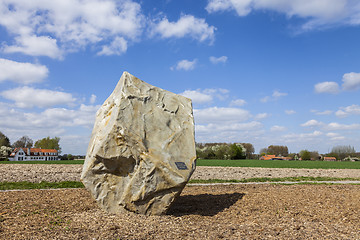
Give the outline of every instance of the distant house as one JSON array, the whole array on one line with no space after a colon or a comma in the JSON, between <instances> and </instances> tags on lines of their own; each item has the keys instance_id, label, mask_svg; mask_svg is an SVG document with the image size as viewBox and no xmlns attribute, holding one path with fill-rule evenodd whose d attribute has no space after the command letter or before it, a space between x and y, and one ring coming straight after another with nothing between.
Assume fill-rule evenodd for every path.
<instances>
[{"instance_id":1,"label":"distant house","mask_svg":"<svg viewBox=\"0 0 360 240\"><path fill-rule=\"evenodd\" d=\"M265 156L261 156L260 159L261 160L271 160L277 156L273 155L263 155Z\"/></svg>"},{"instance_id":2,"label":"distant house","mask_svg":"<svg viewBox=\"0 0 360 240\"><path fill-rule=\"evenodd\" d=\"M13 152L10 154L9 159L11 161L46 161L59 160L58 153L59 152L55 149L51 149L33 148L15 148Z\"/></svg>"},{"instance_id":3,"label":"distant house","mask_svg":"<svg viewBox=\"0 0 360 240\"><path fill-rule=\"evenodd\" d=\"M276 157L276 155L265 155L261 157L260 156L260 160L292 160L291 157L284 157L280 156Z\"/></svg>"},{"instance_id":4,"label":"distant house","mask_svg":"<svg viewBox=\"0 0 360 240\"><path fill-rule=\"evenodd\" d=\"M334 157L324 157L324 161L336 161L338 160Z\"/></svg>"}]
</instances>

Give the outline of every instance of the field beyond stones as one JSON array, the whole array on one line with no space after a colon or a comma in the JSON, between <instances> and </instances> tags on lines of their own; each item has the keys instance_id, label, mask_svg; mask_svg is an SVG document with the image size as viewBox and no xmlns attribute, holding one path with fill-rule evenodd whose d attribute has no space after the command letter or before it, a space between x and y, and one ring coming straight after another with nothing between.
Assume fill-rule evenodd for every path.
<instances>
[{"instance_id":1,"label":"field beyond stones","mask_svg":"<svg viewBox=\"0 0 360 240\"><path fill-rule=\"evenodd\" d=\"M20 191L0 191L0 239L200 239L360 239L360 185L283 185L257 184L237 185L187 186L166 216L145 216L129 213L118 215L107 214L100 209L85 189L32 190ZM242 168L198 167L192 179L233 179L260 177L318 176L345 177L359 178L360 169L322 169L276 169ZM52 181L79 180L82 165L33 165L4 164L0 166L0 181Z\"/></svg>"}]
</instances>

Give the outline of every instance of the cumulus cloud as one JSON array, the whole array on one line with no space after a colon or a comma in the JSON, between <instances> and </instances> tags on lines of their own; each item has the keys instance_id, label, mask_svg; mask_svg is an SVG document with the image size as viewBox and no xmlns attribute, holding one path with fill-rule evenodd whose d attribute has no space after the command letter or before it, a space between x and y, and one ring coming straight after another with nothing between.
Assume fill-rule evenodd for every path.
<instances>
[{"instance_id":1,"label":"cumulus cloud","mask_svg":"<svg viewBox=\"0 0 360 240\"><path fill-rule=\"evenodd\" d=\"M261 123L256 121L251 121L253 122L243 123L236 123L224 125L225 124L213 124L213 123L205 125L196 125L196 132L200 133L204 133L205 132L209 133L217 131L227 131L225 132L234 131L241 131L256 130L262 127L262 125Z\"/></svg>"},{"instance_id":2,"label":"cumulus cloud","mask_svg":"<svg viewBox=\"0 0 360 240\"><path fill-rule=\"evenodd\" d=\"M110 44L111 45L107 45L103 46L101 51L96 54L101 55L107 55L105 56L114 55L120 55L126 52L127 50L127 42L124 38L120 37L116 37Z\"/></svg>"},{"instance_id":3,"label":"cumulus cloud","mask_svg":"<svg viewBox=\"0 0 360 240\"><path fill-rule=\"evenodd\" d=\"M352 73L347 73L343 75L342 82L343 80L342 88L345 90L356 90L360 89L360 73L350 72Z\"/></svg>"},{"instance_id":4,"label":"cumulus cloud","mask_svg":"<svg viewBox=\"0 0 360 240\"><path fill-rule=\"evenodd\" d=\"M195 59L192 61L190 61L185 59L183 60L178 61L178 63L174 66L170 67L171 70L180 70L189 71L195 69L196 63L197 63L197 59Z\"/></svg>"},{"instance_id":5,"label":"cumulus cloud","mask_svg":"<svg viewBox=\"0 0 360 240\"><path fill-rule=\"evenodd\" d=\"M193 100L191 101L196 104L207 104L211 103L215 99L222 101L228 98L228 96L229 90L220 88L209 88L205 89L187 90L183 92L178 94L189 98Z\"/></svg>"},{"instance_id":6,"label":"cumulus cloud","mask_svg":"<svg viewBox=\"0 0 360 240\"><path fill-rule=\"evenodd\" d=\"M329 115L333 113L333 111L329 110L320 111L316 110L311 110L311 112L317 115Z\"/></svg>"},{"instance_id":7,"label":"cumulus cloud","mask_svg":"<svg viewBox=\"0 0 360 240\"><path fill-rule=\"evenodd\" d=\"M2 97L6 98L6 99L14 101L16 106L22 108L29 108L36 107L43 108L50 107L58 105L68 105L74 103L75 99L71 94L63 92L55 91L44 89L37 89L24 86L26 87L21 87L4 91L0 93Z\"/></svg>"},{"instance_id":8,"label":"cumulus cloud","mask_svg":"<svg viewBox=\"0 0 360 240\"><path fill-rule=\"evenodd\" d=\"M211 63L215 64L222 63L226 63L228 59L228 57L226 56L217 57L211 56L209 59Z\"/></svg>"},{"instance_id":9,"label":"cumulus cloud","mask_svg":"<svg viewBox=\"0 0 360 240\"><path fill-rule=\"evenodd\" d=\"M206 9L209 13L221 11L228 11L233 10L240 16L245 16L254 11L258 11L267 10L282 13L290 17L294 17L303 18L305 22L302 26L302 30L309 30L324 26L327 26L335 24L341 24L356 25L360 24L360 5L357 1L347 0L341 0L337 1L331 0L294 0L292 1L284 0L214 0L209 0Z\"/></svg>"},{"instance_id":10,"label":"cumulus cloud","mask_svg":"<svg viewBox=\"0 0 360 240\"><path fill-rule=\"evenodd\" d=\"M11 81L24 84L36 83L41 82L47 77L49 72L47 67L42 65L29 63L17 62L1 58L0 59L0 82L5 81Z\"/></svg>"},{"instance_id":11,"label":"cumulus cloud","mask_svg":"<svg viewBox=\"0 0 360 240\"><path fill-rule=\"evenodd\" d=\"M9 46L5 45L2 50L6 53L21 53L32 56L45 56L56 59L54 58L62 59L63 55L62 51L58 47L57 40L52 38L48 36L39 36L39 37L34 35L30 36L24 35L26 36L20 36L15 38L16 44Z\"/></svg>"},{"instance_id":12,"label":"cumulus cloud","mask_svg":"<svg viewBox=\"0 0 360 240\"><path fill-rule=\"evenodd\" d=\"M334 122L330 123L326 126L326 129L334 131L335 130L356 130L360 129L360 124L342 124Z\"/></svg>"},{"instance_id":13,"label":"cumulus cloud","mask_svg":"<svg viewBox=\"0 0 360 240\"><path fill-rule=\"evenodd\" d=\"M323 123L313 119L311 120L310 120L300 125L303 127L313 127L322 126L323 124Z\"/></svg>"},{"instance_id":14,"label":"cumulus cloud","mask_svg":"<svg viewBox=\"0 0 360 240\"><path fill-rule=\"evenodd\" d=\"M234 108L214 107L209 107L211 108L199 109L194 109L194 115L195 121L197 124L212 123L217 123L222 122L220 123L233 122L242 122L248 120L251 116L251 114L246 110L238 108Z\"/></svg>"},{"instance_id":15,"label":"cumulus cloud","mask_svg":"<svg viewBox=\"0 0 360 240\"><path fill-rule=\"evenodd\" d=\"M263 129L263 125L259 122L255 121L240 123L232 122L225 124L220 122L216 123L202 124L196 124L195 126L196 138L198 142L251 142L251 139L258 137L264 133Z\"/></svg>"},{"instance_id":16,"label":"cumulus cloud","mask_svg":"<svg viewBox=\"0 0 360 240\"><path fill-rule=\"evenodd\" d=\"M216 29L214 26L210 26L206 23L205 19L197 18L191 15L182 15L177 22L171 22L165 17L153 25L151 31L151 35L159 35L163 38L177 38L190 37L197 40L201 42L209 40L211 44L214 40L214 33Z\"/></svg>"},{"instance_id":17,"label":"cumulus cloud","mask_svg":"<svg viewBox=\"0 0 360 240\"><path fill-rule=\"evenodd\" d=\"M281 97L286 96L289 94L280 92L277 90L275 90L272 95L274 98L278 98Z\"/></svg>"},{"instance_id":18,"label":"cumulus cloud","mask_svg":"<svg viewBox=\"0 0 360 240\"><path fill-rule=\"evenodd\" d=\"M270 131L275 132L281 132L286 130L287 128L283 126L275 125L271 127L270 130Z\"/></svg>"},{"instance_id":19,"label":"cumulus cloud","mask_svg":"<svg viewBox=\"0 0 360 240\"><path fill-rule=\"evenodd\" d=\"M234 99L236 100L232 100L230 103L231 106L240 106L238 107L245 105L246 103L246 101L242 99Z\"/></svg>"},{"instance_id":20,"label":"cumulus cloud","mask_svg":"<svg viewBox=\"0 0 360 240\"><path fill-rule=\"evenodd\" d=\"M270 116L268 113L260 113L256 115L255 118L257 120L261 120L266 118Z\"/></svg>"},{"instance_id":21,"label":"cumulus cloud","mask_svg":"<svg viewBox=\"0 0 360 240\"><path fill-rule=\"evenodd\" d=\"M296 111L292 110L285 110L285 112L287 115L291 115L296 113Z\"/></svg>"},{"instance_id":22,"label":"cumulus cloud","mask_svg":"<svg viewBox=\"0 0 360 240\"><path fill-rule=\"evenodd\" d=\"M341 134L330 132L325 135L328 137L329 137L331 141L340 141L345 139L345 137L340 135Z\"/></svg>"},{"instance_id":23,"label":"cumulus cloud","mask_svg":"<svg viewBox=\"0 0 360 240\"><path fill-rule=\"evenodd\" d=\"M215 99L222 101L226 99L229 96L227 95L229 91L227 89L217 88L211 88L206 89L186 90L183 92L178 94L189 98L193 100L191 101L196 104L201 104L210 103Z\"/></svg>"},{"instance_id":24,"label":"cumulus cloud","mask_svg":"<svg viewBox=\"0 0 360 240\"><path fill-rule=\"evenodd\" d=\"M96 112L100 105L80 105L77 109L59 108L50 108L40 112L27 112L23 110L19 111L10 107L6 104L0 102L0 129L6 129L6 134L13 142L25 134L27 135L35 140L43 137L52 136L58 136L61 138L60 143L64 153L81 154L85 154L87 145L83 143L90 139L91 128L93 127ZM76 128L76 134L73 129L73 128Z\"/></svg>"},{"instance_id":25,"label":"cumulus cloud","mask_svg":"<svg viewBox=\"0 0 360 240\"><path fill-rule=\"evenodd\" d=\"M328 93L335 94L339 92L339 87L338 83L334 82L323 82L316 84L314 87L316 93Z\"/></svg>"},{"instance_id":26,"label":"cumulus cloud","mask_svg":"<svg viewBox=\"0 0 360 240\"><path fill-rule=\"evenodd\" d=\"M197 90L187 90L182 93L179 94L188 98L192 99L193 103L200 103L200 104L204 103L208 103L212 101L213 97L211 95L203 93Z\"/></svg>"},{"instance_id":27,"label":"cumulus cloud","mask_svg":"<svg viewBox=\"0 0 360 240\"><path fill-rule=\"evenodd\" d=\"M47 56L53 58L61 58L64 51L76 51L89 45L95 46L110 41L119 37L130 40L134 40L139 37L144 26L144 18L139 4L130 0L88 0L36 1L27 1L7 0L0 3L0 25L4 26L11 34L15 36L15 44L8 46L7 43L2 51L9 52L19 52L34 56ZM124 51L124 44L118 50ZM104 54L108 52L105 47Z\"/></svg>"},{"instance_id":28,"label":"cumulus cloud","mask_svg":"<svg viewBox=\"0 0 360 240\"><path fill-rule=\"evenodd\" d=\"M320 131L312 131L314 132L306 133L299 133L301 134L296 133L292 133L286 134L280 137L284 140L284 141L289 143L290 142L304 143L309 142L314 142L315 140L319 140L320 137L324 135L324 133Z\"/></svg>"},{"instance_id":29,"label":"cumulus cloud","mask_svg":"<svg viewBox=\"0 0 360 240\"><path fill-rule=\"evenodd\" d=\"M272 96L266 96L260 99L261 102L265 103L271 101L275 101L281 98L282 97L289 95L287 93L283 93L277 90L274 90L272 94Z\"/></svg>"},{"instance_id":30,"label":"cumulus cloud","mask_svg":"<svg viewBox=\"0 0 360 240\"><path fill-rule=\"evenodd\" d=\"M341 117L346 117L350 115L360 115L360 106L355 104L345 107L341 107L335 114L336 116Z\"/></svg>"},{"instance_id":31,"label":"cumulus cloud","mask_svg":"<svg viewBox=\"0 0 360 240\"><path fill-rule=\"evenodd\" d=\"M89 100L90 104L94 104L96 100L97 96L93 94L92 94L90 98L90 102Z\"/></svg>"}]
</instances>

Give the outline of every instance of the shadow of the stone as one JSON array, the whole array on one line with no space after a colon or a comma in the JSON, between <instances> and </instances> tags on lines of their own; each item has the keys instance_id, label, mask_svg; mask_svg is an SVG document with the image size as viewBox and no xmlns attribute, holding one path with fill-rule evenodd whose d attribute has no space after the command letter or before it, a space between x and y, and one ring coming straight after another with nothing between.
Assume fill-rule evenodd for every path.
<instances>
[{"instance_id":1,"label":"shadow of the stone","mask_svg":"<svg viewBox=\"0 0 360 240\"><path fill-rule=\"evenodd\" d=\"M210 194L188 195L178 197L168 211L168 215L178 216L191 215L191 214L205 216L213 216L236 203L240 199L246 194L242 193L232 193L230 194L222 194L216 195Z\"/></svg>"}]
</instances>

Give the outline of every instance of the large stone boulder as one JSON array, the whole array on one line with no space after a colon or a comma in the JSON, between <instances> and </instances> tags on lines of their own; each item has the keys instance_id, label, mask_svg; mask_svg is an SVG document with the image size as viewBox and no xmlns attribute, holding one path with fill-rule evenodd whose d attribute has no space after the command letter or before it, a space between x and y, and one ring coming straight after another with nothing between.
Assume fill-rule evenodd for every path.
<instances>
[{"instance_id":1,"label":"large stone boulder","mask_svg":"<svg viewBox=\"0 0 360 240\"><path fill-rule=\"evenodd\" d=\"M102 208L111 213L119 213L125 210L148 215L160 215L165 213L187 183L195 169L196 156L194 134L194 124L191 100L187 98L150 85L128 73L124 72L113 92L98 111L81 176L81 180Z\"/></svg>"}]
</instances>

